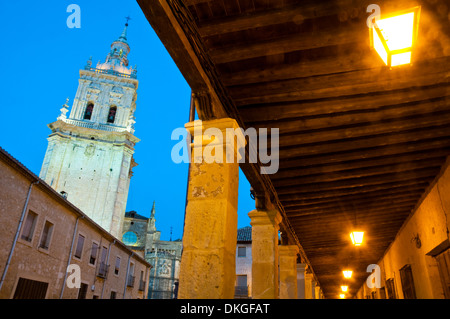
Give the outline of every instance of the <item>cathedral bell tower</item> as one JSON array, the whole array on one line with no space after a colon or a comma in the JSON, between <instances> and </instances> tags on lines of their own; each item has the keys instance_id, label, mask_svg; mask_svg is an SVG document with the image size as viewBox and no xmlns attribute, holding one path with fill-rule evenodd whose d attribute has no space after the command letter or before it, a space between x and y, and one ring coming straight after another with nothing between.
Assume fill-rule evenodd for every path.
<instances>
[{"instance_id":1,"label":"cathedral bell tower","mask_svg":"<svg viewBox=\"0 0 450 319\"><path fill-rule=\"evenodd\" d=\"M127 34L128 22L119 38L113 43L104 63L98 63L94 68L91 57L84 69L80 70L79 85L68 117L69 107L66 102L61 109L61 113L55 122L48 125L52 132L48 138L48 146L39 176L57 191L65 195L69 201L79 208L97 223L116 237L121 238L132 168L137 165L133 160L134 146L140 140L134 136L134 124L138 83L136 68L129 67L128 56L130 48L127 42Z\"/></svg>"}]
</instances>

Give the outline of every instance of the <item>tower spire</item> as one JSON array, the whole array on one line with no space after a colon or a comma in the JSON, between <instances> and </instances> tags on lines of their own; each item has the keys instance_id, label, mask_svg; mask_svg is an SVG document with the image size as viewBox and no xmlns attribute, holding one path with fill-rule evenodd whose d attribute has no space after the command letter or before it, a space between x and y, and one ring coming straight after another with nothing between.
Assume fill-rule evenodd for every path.
<instances>
[{"instance_id":1,"label":"tower spire","mask_svg":"<svg viewBox=\"0 0 450 319\"><path fill-rule=\"evenodd\" d=\"M125 18L127 20L125 24L125 26L118 40L123 42L127 43L127 35L128 21L132 19L129 16Z\"/></svg>"},{"instance_id":2,"label":"tower spire","mask_svg":"<svg viewBox=\"0 0 450 319\"><path fill-rule=\"evenodd\" d=\"M150 217L152 219L156 218L155 217L155 201L153 201L153 204Z\"/></svg>"},{"instance_id":3,"label":"tower spire","mask_svg":"<svg viewBox=\"0 0 450 319\"><path fill-rule=\"evenodd\" d=\"M110 51L107 56L105 62L101 63L99 62L94 69L98 70L102 73L107 73L116 75L126 77L136 78L136 68L129 67L128 55L130 51L130 47L127 41L127 34L128 22L131 18L126 16L126 20L125 26L121 34L118 39L112 42L111 46ZM89 60L86 69L90 70L92 68Z\"/></svg>"}]
</instances>

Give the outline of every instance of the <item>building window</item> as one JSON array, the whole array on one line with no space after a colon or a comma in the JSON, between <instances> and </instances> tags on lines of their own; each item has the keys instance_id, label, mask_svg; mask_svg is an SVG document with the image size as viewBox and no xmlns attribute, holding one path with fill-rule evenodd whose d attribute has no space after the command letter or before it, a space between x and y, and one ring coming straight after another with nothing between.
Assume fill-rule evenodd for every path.
<instances>
[{"instance_id":1,"label":"building window","mask_svg":"<svg viewBox=\"0 0 450 319\"><path fill-rule=\"evenodd\" d=\"M415 289L414 284L411 267L410 265L406 265L401 269L400 270L400 274L402 287L404 298L405 299L416 299Z\"/></svg>"},{"instance_id":2,"label":"building window","mask_svg":"<svg viewBox=\"0 0 450 319\"><path fill-rule=\"evenodd\" d=\"M100 264L98 270L98 276L102 278L106 278L108 271L109 265L107 265L106 261L107 257L107 253L108 249L104 246L102 248Z\"/></svg>"},{"instance_id":3,"label":"building window","mask_svg":"<svg viewBox=\"0 0 450 319\"><path fill-rule=\"evenodd\" d=\"M235 296L236 297L247 297L248 295L247 275L237 275L236 277Z\"/></svg>"},{"instance_id":4,"label":"building window","mask_svg":"<svg viewBox=\"0 0 450 319\"><path fill-rule=\"evenodd\" d=\"M440 275L442 285L444 290L444 294L446 299L450 299L450 249L448 249L436 256L435 257L438 264L438 267Z\"/></svg>"},{"instance_id":5,"label":"building window","mask_svg":"<svg viewBox=\"0 0 450 319\"><path fill-rule=\"evenodd\" d=\"M127 286L130 287L134 287L135 276L134 275L134 270L135 266L134 263L130 263L130 267L128 276L127 281Z\"/></svg>"},{"instance_id":6,"label":"building window","mask_svg":"<svg viewBox=\"0 0 450 319\"><path fill-rule=\"evenodd\" d=\"M141 271L140 274L139 289L139 291L143 291L145 290L145 286L146 282L144 280L144 271Z\"/></svg>"},{"instance_id":7,"label":"building window","mask_svg":"<svg viewBox=\"0 0 450 319\"><path fill-rule=\"evenodd\" d=\"M238 247L238 257L246 257L246 247Z\"/></svg>"},{"instance_id":8,"label":"building window","mask_svg":"<svg viewBox=\"0 0 450 319\"><path fill-rule=\"evenodd\" d=\"M99 246L97 243L93 242L92 245L90 258L89 263L93 265L95 265L96 260L97 258L97 254Z\"/></svg>"},{"instance_id":9,"label":"building window","mask_svg":"<svg viewBox=\"0 0 450 319\"><path fill-rule=\"evenodd\" d=\"M92 102L89 102L86 107L86 109L84 115L84 120L90 120L92 116L94 105Z\"/></svg>"},{"instance_id":10,"label":"building window","mask_svg":"<svg viewBox=\"0 0 450 319\"><path fill-rule=\"evenodd\" d=\"M396 299L395 287L394 280L395 279L391 278L387 280L386 281L386 285L387 295L388 299Z\"/></svg>"},{"instance_id":11,"label":"building window","mask_svg":"<svg viewBox=\"0 0 450 319\"><path fill-rule=\"evenodd\" d=\"M47 221L46 221L44 225L44 227L42 233L39 247L44 249L48 249L49 247L50 242L53 230L54 225L51 222Z\"/></svg>"},{"instance_id":12,"label":"building window","mask_svg":"<svg viewBox=\"0 0 450 319\"><path fill-rule=\"evenodd\" d=\"M247 275L237 275L237 286L247 286Z\"/></svg>"},{"instance_id":13,"label":"building window","mask_svg":"<svg viewBox=\"0 0 450 319\"><path fill-rule=\"evenodd\" d=\"M48 283L23 278L19 278L19 280L14 294L13 299L45 299L48 286Z\"/></svg>"},{"instance_id":14,"label":"building window","mask_svg":"<svg viewBox=\"0 0 450 319\"><path fill-rule=\"evenodd\" d=\"M79 234L78 238L77 245L74 256L80 259L81 259L84 243L85 237L80 234Z\"/></svg>"},{"instance_id":15,"label":"building window","mask_svg":"<svg viewBox=\"0 0 450 319\"><path fill-rule=\"evenodd\" d=\"M37 214L31 211L29 211L26 218L21 237L24 240L31 242L35 227L37 219Z\"/></svg>"},{"instance_id":16,"label":"building window","mask_svg":"<svg viewBox=\"0 0 450 319\"><path fill-rule=\"evenodd\" d=\"M107 123L113 123L115 122L115 118L117 110L117 107L115 106L111 106L109 110L107 121Z\"/></svg>"},{"instance_id":17,"label":"building window","mask_svg":"<svg viewBox=\"0 0 450 319\"><path fill-rule=\"evenodd\" d=\"M116 299L116 291L111 291L110 298L111 299Z\"/></svg>"},{"instance_id":18,"label":"building window","mask_svg":"<svg viewBox=\"0 0 450 319\"><path fill-rule=\"evenodd\" d=\"M115 269L114 271L115 275L118 275L119 274L121 259L120 257L116 257Z\"/></svg>"},{"instance_id":19,"label":"building window","mask_svg":"<svg viewBox=\"0 0 450 319\"><path fill-rule=\"evenodd\" d=\"M386 291L385 287L381 287L379 290L380 294L380 299L386 299Z\"/></svg>"},{"instance_id":20,"label":"building window","mask_svg":"<svg viewBox=\"0 0 450 319\"><path fill-rule=\"evenodd\" d=\"M88 288L88 284L82 283L81 283L78 296L78 299L86 299L87 292Z\"/></svg>"}]
</instances>

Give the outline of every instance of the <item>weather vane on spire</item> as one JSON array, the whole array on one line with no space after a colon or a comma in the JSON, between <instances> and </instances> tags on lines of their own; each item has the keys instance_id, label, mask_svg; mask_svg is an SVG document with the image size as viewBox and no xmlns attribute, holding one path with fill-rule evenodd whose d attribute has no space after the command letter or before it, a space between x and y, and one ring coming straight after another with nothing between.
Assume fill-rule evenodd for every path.
<instances>
[{"instance_id":1,"label":"weather vane on spire","mask_svg":"<svg viewBox=\"0 0 450 319\"><path fill-rule=\"evenodd\" d=\"M132 17L128 16L126 18L125 16L126 22L126 26L128 26L128 21L132 19L130 18Z\"/></svg>"}]
</instances>

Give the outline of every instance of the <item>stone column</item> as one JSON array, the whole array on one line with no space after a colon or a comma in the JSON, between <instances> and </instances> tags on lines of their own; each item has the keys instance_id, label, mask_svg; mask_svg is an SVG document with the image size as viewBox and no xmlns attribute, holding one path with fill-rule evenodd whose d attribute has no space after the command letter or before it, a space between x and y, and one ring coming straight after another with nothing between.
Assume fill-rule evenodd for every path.
<instances>
[{"instance_id":1,"label":"stone column","mask_svg":"<svg viewBox=\"0 0 450 319\"><path fill-rule=\"evenodd\" d=\"M235 272L235 259L237 239L237 209L239 178L239 164L236 158L236 149L241 142L245 143L243 135L237 134L238 142L234 145L234 139L226 135L227 128L238 129L237 121L226 118L217 120L188 122L185 127L195 139L191 145L192 153L188 186L183 241L183 251L181 259L179 279L179 291L178 298L183 299L230 299L234 298Z\"/></svg>"},{"instance_id":2,"label":"stone column","mask_svg":"<svg viewBox=\"0 0 450 319\"><path fill-rule=\"evenodd\" d=\"M280 287L280 299L297 299L298 290L297 283L297 254L299 253L299 249L297 245L280 245L279 248L279 255Z\"/></svg>"},{"instance_id":3,"label":"stone column","mask_svg":"<svg viewBox=\"0 0 450 319\"><path fill-rule=\"evenodd\" d=\"M305 276L305 299L313 299L313 293L312 295L313 286L312 288L313 282L313 275L310 273L306 273Z\"/></svg>"},{"instance_id":4,"label":"stone column","mask_svg":"<svg viewBox=\"0 0 450 319\"><path fill-rule=\"evenodd\" d=\"M307 264L302 263L298 263L297 266L297 291L298 289L297 298L300 299L305 299L305 276Z\"/></svg>"},{"instance_id":5,"label":"stone column","mask_svg":"<svg viewBox=\"0 0 450 319\"><path fill-rule=\"evenodd\" d=\"M320 287L316 281L315 290L315 299L321 299L320 292Z\"/></svg>"},{"instance_id":6,"label":"stone column","mask_svg":"<svg viewBox=\"0 0 450 319\"><path fill-rule=\"evenodd\" d=\"M278 285L278 236L279 224L282 218L279 212L275 210L254 210L247 214L251 218L252 232L252 295L254 299L277 299L279 294Z\"/></svg>"},{"instance_id":7,"label":"stone column","mask_svg":"<svg viewBox=\"0 0 450 319\"><path fill-rule=\"evenodd\" d=\"M316 299L315 294L316 288L315 290L316 284L316 282L313 278L312 283L312 299Z\"/></svg>"}]
</instances>

